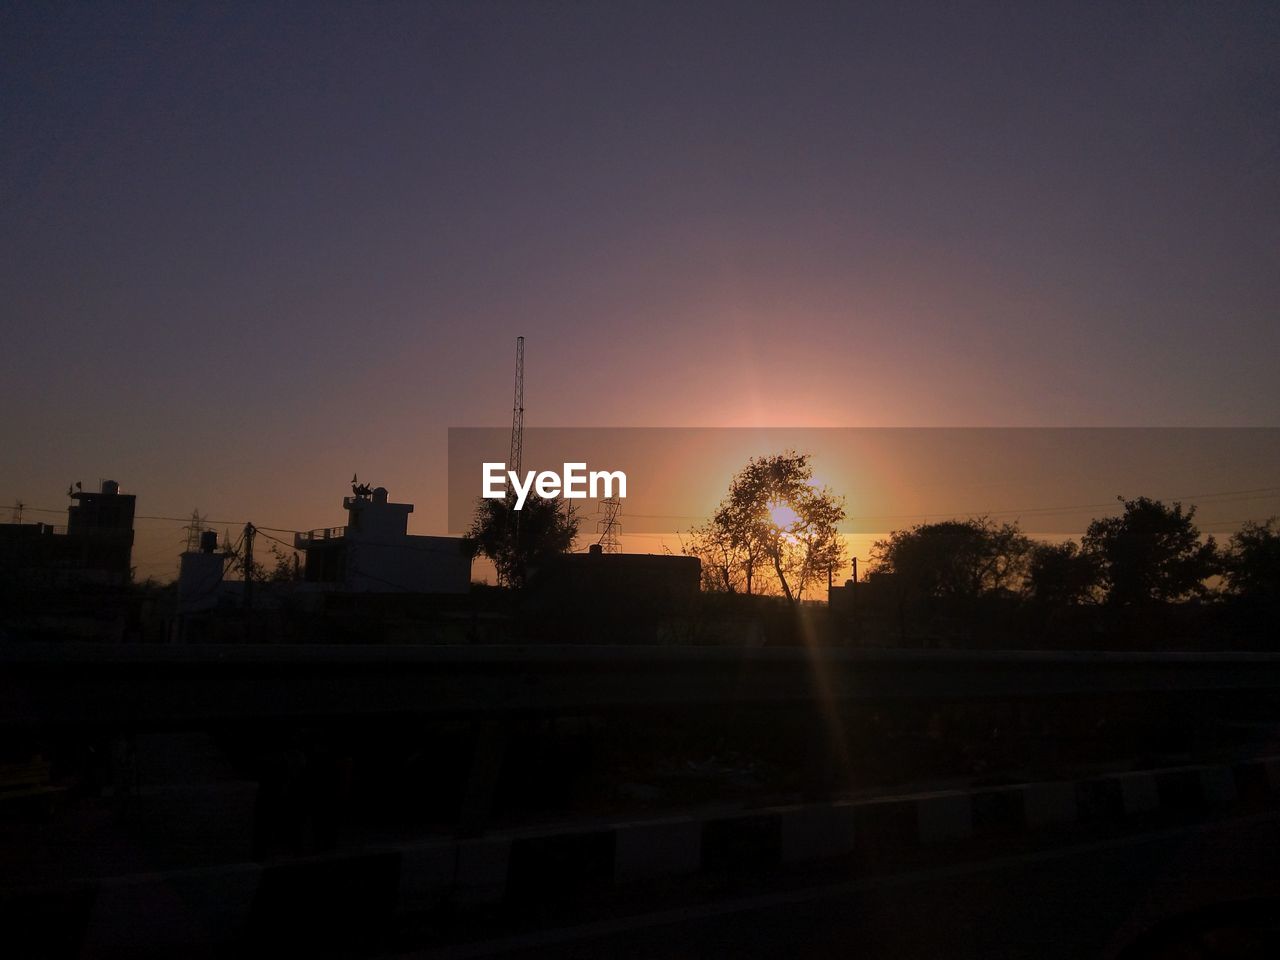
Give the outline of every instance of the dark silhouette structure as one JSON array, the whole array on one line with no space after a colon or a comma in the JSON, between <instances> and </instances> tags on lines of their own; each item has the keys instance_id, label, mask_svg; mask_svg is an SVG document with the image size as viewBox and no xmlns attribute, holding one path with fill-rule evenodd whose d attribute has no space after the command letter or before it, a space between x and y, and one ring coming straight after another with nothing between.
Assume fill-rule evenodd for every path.
<instances>
[{"instance_id":1,"label":"dark silhouette structure","mask_svg":"<svg viewBox=\"0 0 1280 960\"><path fill-rule=\"evenodd\" d=\"M470 580L470 561L462 539L408 534L408 518L415 508L413 504L391 502L386 488L360 484L353 477L352 494L341 502L349 517L346 526L317 529L295 535L294 548L305 554L305 580L336 590L366 593L466 593Z\"/></svg>"},{"instance_id":2,"label":"dark silhouette structure","mask_svg":"<svg viewBox=\"0 0 1280 960\"><path fill-rule=\"evenodd\" d=\"M119 482L105 479L96 493L79 489L68 491L73 503L68 509L68 522L64 530L48 523L0 525L0 567L18 571L24 579L53 584L121 586L131 581L131 555L134 538L135 495L121 493Z\"/></svg>"}]
</instances>

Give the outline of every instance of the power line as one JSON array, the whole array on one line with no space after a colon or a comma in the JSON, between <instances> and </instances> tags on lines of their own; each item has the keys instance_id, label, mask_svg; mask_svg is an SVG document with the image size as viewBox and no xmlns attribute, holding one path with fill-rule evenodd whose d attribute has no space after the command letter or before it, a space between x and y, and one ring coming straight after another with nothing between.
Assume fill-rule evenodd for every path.
<instances>
[{"instance_id":1,"label":"power line","mask_svg":"<svg viewBox=\"0 0 1280 960\"><path fill-rule=\"evenodd\" d=\"M135 514L133 520L172 522L191 524L192 517L178 517L154 515L141 515ZM205 517L201 517L201 521L207 525L241 526L248 521L227 519L212 519ZM34 507L23 504L24 511L61 515L66 515L66 508L54 508ZM290 528L279 528L254 524L255 529L294 534L307 532Z\"/></svg>"},{"instance_id":2,"label":"power line","mask_svg":"<svg viewBox=\"0 0 1280 960\"><path fill-rule=\"evenodd\" d=\"M263 531L276 528L266 528L255 525L255 529L266 538L293 550L297 549L294 544L272 535Z\"/></svg>"},{"instance_id":3,"label":"power line","mask_svg":"<svg viewBox=\"0 0 1280 960\"><path fill-rule=\"evenodd\" d=\"M862 514L848 518L859 520L919 520L949 518L960 516L986 516L1033 515L1040 516L1089 509L1115 509L1118 500L1104 502L1048 507L1011 508L994 510L959 510L939 513L887 515L868 515ZM1241 502L1253 499L1268 499L1280 496L1280 487L1264 487L1251 490L1196 494L1158 498L1178 502L1190 501L1193 507L1216 500L1220 502Z\"/></svg>"},{"instance_id":4,"label":"power line","mask_svg":"<svg viewBox=\"0 0 1280 960\"><path fill-rule=\"evenodd\" d=\"M1115 509L1117 500L1067 505L977 510L960 510L932 513L879 515L861 514L850 516L849 520L892 520L903 521L953 518L959 516L974 516L1045 515L1090 509ZM1236 490L1182 495L1157 498L1177 502L1189 502L1193 507L1212 503L1241 502L1257 499L1280 498L1280 485ZM667 514L629 514L634 519L699 521L707 518L703 516ZM134 519L139 520L191 524L191 518L156 515L135 515ZM243 526L247 521L239 520L200 518L209 526ZM24 512L65 515L66 509L39 507L23 504ZM307 531L254 524L255 530L298 535Z\"/></svg>"}]
</instances>

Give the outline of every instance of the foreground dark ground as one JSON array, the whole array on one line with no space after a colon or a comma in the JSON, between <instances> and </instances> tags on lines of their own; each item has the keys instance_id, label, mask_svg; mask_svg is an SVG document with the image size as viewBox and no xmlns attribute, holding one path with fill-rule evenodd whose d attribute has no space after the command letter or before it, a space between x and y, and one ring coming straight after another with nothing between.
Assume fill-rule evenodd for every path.
<instances>
[{"instance_id":1,"label":"foreground dark ground","mask_svg":"<svg viewBox=\"0 0 1280 960\"><path fill-rule=\"evenodd\" d=\"M858 957L1041 958L1123 957L1129 960L1164 958L1269 958L1280 954L1280 875L1275 859L1280 850L1280 817L1268 815L1206 825L1168 829L1129 838L1090 841L1057 848L891 872L871 878L842 879L837 871L819 872L786 888L459 945L396 953L403 959L500 955L515 958L687 958Z\"/></svg>"},{"instance_id":2,"label":"foreground dark ground","mask_svg":"<svg viewBox=\"0 0 1280 960\"><path fill-rule=\"evenodd\" d=\"M176 908L169 893L152 906L131 900L138 878L249 870L249 929L203 945L214 954L365 956L427 950L532 950L581 956L826 956L856 948L880 956L1093 956L1155 886L1191 883L1199 903L1271 896L1277 840L1271 808L1245 796L1212 816L1198 801L1172 815L1094 814L1086 827L1025 838L1007 831L920 850L884 839L873 863L843 855L783 869L752 832L725 834L729 846L706 847L698 877L609 892L594 887L596 875L612 878L613 862L571 844L569 858L528 838L530 831L591 831L596 824L705 812L732 820L769 808L930 791L1002 791L1007 784L1088 778L1273 755L1280 740L1280 657L1262 654L1114 654L657 648L200 647L19 645L4 649L2 724L6 747L17 759L41 757L40 803L6 803L0 823L6 914L23 929L99 929L116 911L152 921ZM515 835L538 858L511 861L512 885L482 907L439 905L405 917L394 911L400 865L371 886L341 865L364 850ZM78 956L71 933L62 946L25 955ZM1240 850L1233 873L1214 859L1219 850ZM338 858L315 878L299 879L325 858ZM127 950L96 955L148 955L126 938ZM859 836L875 844L878 828L862 825Z\"/></svg>"}]
</instances>

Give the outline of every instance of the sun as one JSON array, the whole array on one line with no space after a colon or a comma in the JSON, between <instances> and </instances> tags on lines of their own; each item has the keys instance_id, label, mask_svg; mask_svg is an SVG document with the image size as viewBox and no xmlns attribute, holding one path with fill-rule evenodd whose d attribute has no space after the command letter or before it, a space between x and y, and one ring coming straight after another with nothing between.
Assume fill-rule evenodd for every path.
<instances>
[{"instance_id":1,"label":"sun","mask_svg":"<svg viewBox=\"0 0 1280 960\"><path fill-rule=\"evenodd\" d=\"M768 506L769 517L774 526L781 530L789 530L799 521L799 516L786 502L771 502Z\"/></svg>"}]
</instances>

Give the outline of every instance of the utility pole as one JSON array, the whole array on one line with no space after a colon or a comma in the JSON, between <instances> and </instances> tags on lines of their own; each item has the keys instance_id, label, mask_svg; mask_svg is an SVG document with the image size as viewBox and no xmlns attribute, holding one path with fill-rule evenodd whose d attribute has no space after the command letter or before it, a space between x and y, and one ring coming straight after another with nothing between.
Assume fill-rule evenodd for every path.
<instances>
[{"instance_id":1,"label":"utility pole","mask_svg":"<svg viewBox=\"0 0 1280 960\"><path fill-rule=\"evenodd\" d=\"M246 523L244 530L244 550L243 554L244 570L244 601L246 610L252 609L253 563L253 544L256 531L252 523Z\"/></svg>"},{"instance_id":2,"label":"utility pole","mask_svg":"<svg viewBox=\"0 0 1280 960\"><path fill-rule=\"evenodd\" d=\"M856 626L858 611L857 599L858 591L858 560L856 556L852 556L852 577L850 585L850 606Z\"/></svg>"}]
</instances>

